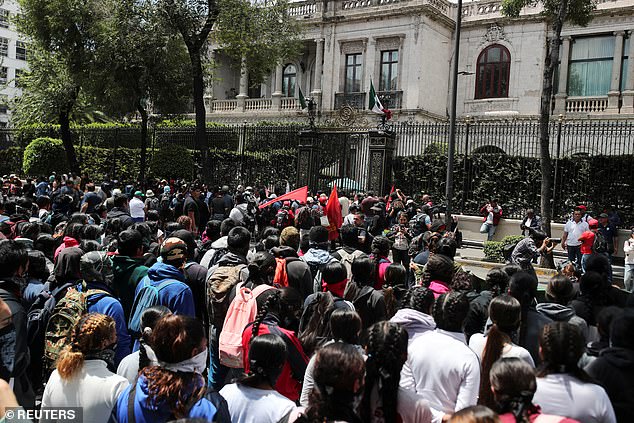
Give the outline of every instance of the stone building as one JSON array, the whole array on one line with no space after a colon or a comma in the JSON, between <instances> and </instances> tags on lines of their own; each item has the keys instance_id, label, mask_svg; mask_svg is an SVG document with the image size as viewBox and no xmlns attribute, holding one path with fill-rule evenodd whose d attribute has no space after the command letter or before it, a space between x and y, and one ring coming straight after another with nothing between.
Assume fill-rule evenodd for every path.
<instances>
[{"instance_id":1,"label":"stone building","mask_svg":"<svg viewBox=\"0 0 634 423\"><path fill-rule=\"evenodd\" d=\"M206 97L208 119L239 122L257 120L300 120L306 115L299 110L298 89L316 100L322 121L341 118L372 119L368 106L368 92L372 81L378 93L394 112L396 121L434 121L447 119L448 114L454 29L457 5L444 0L345 0L325 1L303 0L292 3L291 13L305 24L303 55L284 59L263 84L251 85L248 75L218 49L213 51L217 65L217 76ZM539 7L523 9L520 19L511 19L501 15L501 1L478 0L463 4L457 110L459 117L494 118L528 118L538 116L548 28ZM634 67L628 59L634 55L634 0L599 0L593 19L587 27L566 26L562 32L560 65L555 78L554 115L564 115L568 118L607 118L634 117Z\"/></svg>"},{"instance_id":2,"label":"stone building","mask_svg":"<svg viewBox=\"0 0 634 423\"><path fill-rule=\"evenodd\" d=\"M0 127L5 127L10 117L10 112L8 108L8 104L10 99L20 94L19 81L20 75L27 66L27 58L28 46L24 38L20 37L16 29L13 19L19 11L19 6L17 0L4 0L0 5Z\"/></svg>"}]
</instances>

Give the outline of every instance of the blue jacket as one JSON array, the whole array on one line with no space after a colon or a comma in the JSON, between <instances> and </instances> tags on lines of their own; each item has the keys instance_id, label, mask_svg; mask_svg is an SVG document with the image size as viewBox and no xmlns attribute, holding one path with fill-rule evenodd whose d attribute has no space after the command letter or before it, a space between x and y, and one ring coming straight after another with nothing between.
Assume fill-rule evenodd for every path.
<instances>
[{"instance_id":1,"label":"blue jacket","mask_svg":"<svg viewBox=\"0 0 634 423\"><path fill-rule=\"evenodd\" d=\"M119 300L110 295L105 295L97 293L88 297L87 304L87 309L89 313L98 313L110 316L115 320L117 339L117 346L115 352L115 366L117 366L124 357L130 354L131 350L131 337L128 332L127 328L127 324L122 306ZM87 290L96 289L106 291L111 293L111 290L102 283L92 282L87 284Z\"/></svg>"},{"instance_id":2,"label":"blue jacket","mask_svg":"<svg viewBox=\"0 0 634 423\"><path fill-rule=\"evenodd\" d=\"M135 291L135 296L138 295L142 287L147 284L157 287L162 283L169 281L175 282L165 287L159 291L159 304L165 306L171 310L173 314L195 317L195 309L192 291L186 284L184 273L179 269L171 265L160 262L156 262L148 271L147 275L138 284Z\"/></svg>"},{"instance_id":3,"label":"blue jacket","mask_svg":"<svg viewBox=\"0 0 634 423\"><path fill-rule=\"evenodd\" d=\"M136 390L134 401L134 409L135 419L137 423L161 423L170 421L174 419L167 405L163 402L156 403L153 401L148 401L148 390L147 381L144 376L140 376L135 386ZM206 398L202 398L195 403L191 409L187 417L192 419L197 418L209 421L212 421L215 416L217 411L215 406ZM131 389L133 385L129 385L122 393L119 397L114 411L117 423L128 423L128 401Z\"/></svg>"}]
</instances>

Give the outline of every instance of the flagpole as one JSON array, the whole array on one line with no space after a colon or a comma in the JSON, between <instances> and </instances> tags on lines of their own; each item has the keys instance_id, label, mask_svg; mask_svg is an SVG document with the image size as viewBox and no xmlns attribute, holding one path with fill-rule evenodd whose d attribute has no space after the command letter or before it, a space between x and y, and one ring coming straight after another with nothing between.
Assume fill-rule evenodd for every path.
<instances>
[{"instance_id":1,"label":"flagpole","mask_svg":"<svg viewBox=\"0 0 634 423\"><path fill-rule=\"evenodd\" d=\"M452 219L451 215L453 210L452 198L454 193L454 181L453 176L456 135L456 117L457 95L458 70L459 60L459 53L461 29L462 5L462 0L457 0L457 7L456 24L454 46L454 57L452 69L452 87L451 96L450 119L450 128L448 144L448 155L446 181L446 203L445 222L448 228Z\"/></svg>"}]
</instances>

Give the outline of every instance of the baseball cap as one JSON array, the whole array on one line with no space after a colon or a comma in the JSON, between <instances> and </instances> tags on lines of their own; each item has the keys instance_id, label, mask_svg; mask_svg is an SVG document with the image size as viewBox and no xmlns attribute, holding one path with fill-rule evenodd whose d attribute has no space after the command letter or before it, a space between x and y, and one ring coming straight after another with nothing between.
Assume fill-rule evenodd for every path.
<instances>
[{"instance_id":1,"label":"baseball cap","mask_svg":"<svg viewBox=\"0 0 634 423\"><path fill-rule=\"evenodd\" d=\"M599 218L607 218L609 217L607 213L601 213L599 216Z\"/></svg>"},{"instance_id":2,"label":"baseball cap","mask_svg":"<svg viewBox=\"0 0 634 423\"><path fill-rule=\"evenodd\" d=\"M134 192L134 196L136 196L143 197L143 193L140 191L138 190Z\"/></svg>"},{"instance_id":3,"label":"baseball cap","mask_svg":"<svg viewBox=\"0 0 634 423\"><path fill-rule=\"evenodd\" d=\"M588 222L589 227L592 228L597 228L599 223L598 220L594 219L589 219Z\"/></svg>"},{"instance_id":4,"label":"baseball cap","mask_svg":"<svg viewBox=\"0 0 634 423\"><path fill-rule=\"evenodd\" d=\"M166 261L184 260L187 256L187 244L182 240L175 237L171 237L166 239L161 247L160 252L161 257Z\"/></svg>"}]
</instances>

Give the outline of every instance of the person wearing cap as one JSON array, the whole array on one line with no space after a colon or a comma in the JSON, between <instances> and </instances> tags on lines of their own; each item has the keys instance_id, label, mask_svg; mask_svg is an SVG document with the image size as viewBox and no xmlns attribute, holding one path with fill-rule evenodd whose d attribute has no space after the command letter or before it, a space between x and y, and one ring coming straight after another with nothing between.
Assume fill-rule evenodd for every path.
<instances>
[{"instance_id":1,"label":"person wearing cap","mask_svg":"<svg viewBox=\"0 0 634 423\"><path fill-rule=\"evenodd\" d=\"M143 286L150 285L157 288L163 284L162 288L158 290L159 304L169 308L172 313L195 317L195 306L192 292L186 283L183 269L187 260L187 244L178 238L172 237L166 239L160 249L160 255L161 261L157 261L152 267L150 267L147 274L138 284L134 296L138 296Z\"/></svg>"},{"instance_id":2,"label":"person wearing cap","mask_svg":"<svg viewBox=\"0 0 634 423\"><path fill-rule=\"evenodd\" d=\"M561 245L563 250L567 251L568 260L573 263L579 268L581 265L582 254L581 253L581 242L578 237L583 233L588 230L588 223L582 219L584 211L578 207L574 210L572 219L567 222L566 223L563 230L562 241Z\"/></svg>"},{"instance_id":3,"label":"person wearing cap","mask_svg":"<svg viewBox=\"0 0 634 423\"><path fill-rule=\"evenodd\" d=\"M145 221L145 215L146 209L145 204L143 200L143 195L142 191L135 191L132 199L130 200L129 205L130 215L134 223L139 223Z\"/></svg>"},{"instance_id":4,"label":"person wearing cap","mask_svg":"<svg viewBox=\"0 0 634 423\"><path fill-rule=\"evenodd\" d=\"M154 193L152 189L147 189L145 195L145 199L144 204L146 213L149 210L159 210L159 202Z\"/></svg>"},{"instance_id":5,"label":"person wearing cap","mask_svg":"<svg viewBox=\"0 0 634 423\"><path fill-rule=\"evenodd\" d=\"M313 280L313 292L321 292L321 272L324 266L332 262L338 261L328 252L329 243L328 236L328 230L323 226L314 226L309 233L309 250L300 259L306 263L310 269Z\"/></svg>"},{"instance_id":6,"label":"person wearing cap","mask_svg":"<svg viewBox=\"0 0 634 423\"><path fill-rule=\"evenodd\" d=\"M567 322L578 327L586 341L588 338L588 324L584 319L576 315L574 309L569 306L570 302L578 295L579 288L569 278L561 274L554 276L550 279L546 288L545 295L546 302L538 303L536 307L537 312L555 321Z\"/></svg>"},{"instance_id":7,"label":"person wearing cap","mask_svg":"<svg viewBox=\"0 0 634 423\"><path fill-rule=\"evenodd\" d=\"M100 251L92 251L83 255L80 260L80 272L83 279L86 284L86 293L87 311L90 313L98 313L110 316L114 319L117 337L114 362L115 366L126 356L131 353L131 338L127 329L127 321L120 301L114 297L112 291L113 275L113 264L111 258L106 252Z\"/></svg>"},{"instance_id":8,"label":"person wearing cap","mask_svg":"<svg viewBox=\"0 0 634 423\"><path fill-rule=\"evenodd\" d=\"M589 257L594 253L593 248L594 243L599 223L596 219L590 219L588 222L589 229L583 232L578 238L581 243L580 247L580 251L582 255L581 262L581 267L584 274L586 270L586 263Z\"/></svg>"},{"instance_id":9,"label":"person wearing cap","mask_svg":"<svg viewBox=\"0 0 634 423\"><path fill-rule=\"evenodd\" d=\"M603 211L598 217L599 226L598 230L603 236L603 237L607 243L607 248L608 258L612 264L612 256L618 253L618 231L615 225L612 224L609 220L609 215Z\"/></svg>"}]
</instances>

